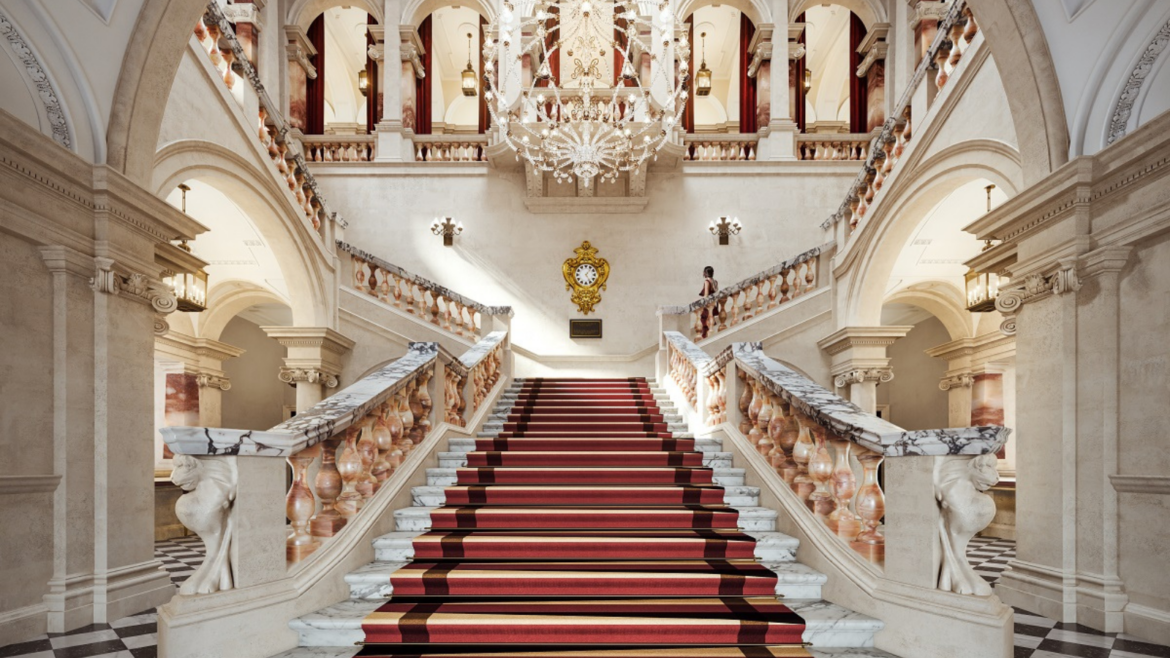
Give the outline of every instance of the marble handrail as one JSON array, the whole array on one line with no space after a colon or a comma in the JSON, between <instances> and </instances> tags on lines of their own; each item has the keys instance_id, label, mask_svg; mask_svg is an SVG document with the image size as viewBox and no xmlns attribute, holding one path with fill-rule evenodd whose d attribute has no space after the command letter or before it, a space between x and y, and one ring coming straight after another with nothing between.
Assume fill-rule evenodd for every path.
<instances>
[{"instance_id":1,"label":"marble handrail","mask_svg":"<svg viewBox=\"0 0 1170 658\"><path fill-rule=\"evenodd\" d=\"M176 454L204 456L237 455L288 457L343 431L383 403L425 369L432 367L439 352L438 343L411 343L406 355L332 395L311 408L265 431L199 427L164 427L159 430L170 450Z\"/></svg>"},{"instance_id":2,"label":"marble handrail","mask_svg":"<svg viewBox=\"0 0 1170 658\"><path fill-rule=\"evenodd\" d=\"M760 343L735 343L730 347L737 367L762 382L764 387L790 404L821 426L858 445L887 457L995 454L1007 440L1010 430L1001 426L983 426L926 430L905 430L874 415L864 412L861 408L823 388L765 355Z\"/></svg>"},{"instance_id":3,"label":"marble handrail","mask_svg":"<svg viewBox=\"0 0 1170 658\"><path fill-rule=\"evenodd\" d=\"M204 16L196 24L194 34L215 68L223 74L223 81L231 93L237 78L245 78L258 99L257 137L277 168L279 179L287 185L297 204L317 233L321 234L327 220L338 215L329 211L325 198L310 171L302 154L290 146L289 132L290 126L278 109L280 105L272 100L234 32L232 25L216 0L208 3ZM221 48L221 38L227 46L226 50ZM241 99L241 106L247 107Z\"/></svg>"},{"instance_id":4,"label":"marble handrail","mask_svg":"<svg viewBox=\"0 0 1170 658\"><path fill-rule=\"evenodd\" d=\"M659 316L692 314L693 340L704 340L754 317L757 317L817 288L819 284L819 258L832 244L826 244L809 250L703 298L684 306L660 306L657 312Z\"/></svg>"},{"instance_id":5,"label":"marble handrail","mask_svg":"<svg viewBox=\"0 0 1170 658\"><path fill-rule=\"evenodd\" d=\"M514 311L508 306L487 306L463 296L425 278L414 274L339 239L336 243L340 251L348 253L352 262L351 284L355 289L409 314L414 315L454 335L473 339L479 335L486 319L494 317L511 317Z\"/></svg>"},{"instance_id":6,"label":"marble handrail","mask_svg":"<svg viewBox=\"0 0 1170 658\"><path fill-rule=\"evenodd\" d=\"M847 192L838 210L821 225L826 230L839 221L846 220L850 232L855 231L872 206L886 179L892 174L904 151L912 139L912 96L931 70L936 70L934 81L938 90L942 89L979 31L979 26L966 0L955 0L951 5L946 16L939 22L936 37L915 70L904 92L873 143L863 166Z\"/></svg>"}]
</instances>

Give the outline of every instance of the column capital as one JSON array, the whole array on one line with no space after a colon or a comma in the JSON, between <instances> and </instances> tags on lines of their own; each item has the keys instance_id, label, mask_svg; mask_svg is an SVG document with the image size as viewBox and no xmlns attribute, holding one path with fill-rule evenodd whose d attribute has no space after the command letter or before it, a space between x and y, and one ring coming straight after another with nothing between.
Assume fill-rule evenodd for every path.
<instances>
[{"instance_id":1,"label":"column capital","mask_svg":"<svg viewBox=\"0 0 1170 658\"><path fill-rule=\"evenodd\" d=\"M309 366L290 365L290 360L286 358L286 364L280 368L278 378L283 382L294 385L299 383L320 384L328 388L336 388L339 384L338 376L339 372L332 372L328 369Z\"/></svg>"},{"instance_id":2,"label":"column capital","mask_svg":"<svg viewBox=\"0 0 1170 658\"><path fill-rule=\"evenodd\" d=\"M113 259L97 256L94 260L94 273L90 281L90 286L95 292L120 296L148 305L157 313L165 316L177 309L177 299L173 291L160 281L140 272L123 273ZM156 333L160 327L156 321Z\"/></svg>"},{"instance_id":3,"label":"column capital","mask_svg":"<svg viewBox=\"0 0 1170 658\"><path fill-rule=\"evenodd\" d=\"M1052 295L1061 295L1078 291L1082 285L1076 257L1059 260L1055 270L1048 274L1037 272L1027 275L1022 282L1000 291L995 303L996 308L1005 318L1000 327L1001 332L1006 335L1014 335L1016 331L1016 316L1022 309L1025 304Z\"/></svg>"},{"instance_id":4,"label":"column capital","mask_svg":"<svg viewBox=\"0 0 1170 658\"><path fill-rule=\"evenodd\" d=\"M318 74L316 69L309 59L317 54L316 49L308 38L305 30L298 25L288 25L284 26L286 36L286 53L289 61L298 65L302 68L309 79L316 79Z\"/></svg>"},{"instance_id":5,"label":"column capital","mask_svg":"<svg viewBox=\"0 0 1170 658\"><path fill-rule=\"evenodd\" d=\"M852 361L846 364L841 368L834 368L832 373L834 377L834 385L838 388L843 388L852 384L859 384L867 382L873 382L877 384L886 383L894 379L894 374L886 359L886 363Z\"/></svg>"},{"instance_id":6,"label":"column capital","mask_svg":"<svg viewBox=\"0 0 1170 658\"><path fill-rule=\"evenodd\" d=\"M287 349L287 355L278 376L281 381L292 384L302 383L321 384L329 388L336 388L339 383L338 377L342 371L341 357L352 349L355 344L353 340L332 329L325 327L291 327L263 326L262 331Z\"/></svg>"},{"instance_id":7,"label":"column capital","mask_svg":"<svg viewBox=\"0 0 1170 658\"><path fill-rule=\"evenodd\" d=\"M940 390L947 391L956 388L971 388L974 383L974 375L969 372L962 372L942 378L939 385Z\"/></svg>"},{"instance_id":8,"label":"column capital","mask_svg":"<svg viewBox=\"0 0 1170 658\"><path fill-rule=\"evenodd\" d=\"M949 6L945 1L935 0L918 0L914 6L914 17L910 23L910 30L917 29L920 24L924 21L937 21L942 20L946 16Z\"/></svg>"},{"instance_id":9,"label":"column capital","mask_svg":"<svg viewBox=\"0 0 1170 658\"><path fill-rule=\"evenodd\" d=\"M887 347L906 335L912 330L913 326L855 326L842 328L817 342L818 346L830 356L835 356L849 351L864 350L881 350L882 355Z\"/></svg>"}]
</instances>

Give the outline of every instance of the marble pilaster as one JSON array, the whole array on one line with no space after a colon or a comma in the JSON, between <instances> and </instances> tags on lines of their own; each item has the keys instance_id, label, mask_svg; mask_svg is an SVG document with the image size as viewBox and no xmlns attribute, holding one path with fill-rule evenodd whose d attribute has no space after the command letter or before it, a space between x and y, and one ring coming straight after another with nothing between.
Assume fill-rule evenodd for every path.
<instances>
[{"instance_id":1,"label":"marble pilaster","mask_svg":"<svg viewBox=\"0 0 1170 658\"><path fill-rule=\"evenodd\" d=\"M260 328L271 338L275 339L289 351L278 376L284 383L295 384L297 391L297 411L302 412L312 407L326 397L326 389L338 388L342 367L341 358L353 348L355 342L334 330L326 327L284 327L266 326Z\"/></svg>"}]
</instances>

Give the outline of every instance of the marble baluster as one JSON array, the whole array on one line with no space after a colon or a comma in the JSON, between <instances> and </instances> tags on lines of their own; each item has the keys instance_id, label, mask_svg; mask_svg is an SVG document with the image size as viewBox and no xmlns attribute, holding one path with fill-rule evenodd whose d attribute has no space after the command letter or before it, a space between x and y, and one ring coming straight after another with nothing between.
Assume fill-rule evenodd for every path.
<instances>
[{"instance_id":1,"label":"marble baluster","mask_svg":"<svg viewBox=\"0 0 1170 658\"><path fill-rule=\"evenodd\" d=\"M286 498L286 514L291 522L291 530L286 543L286 558L290 563L302 560L318 548L321 543L309 533L309 524L316 507L316 502L308 481L308 468L321 452L320 446L312 446L290 456L287 460L293 470L293 481Z\"/></svg>"},{"instance_id":2,"label":"marble baluster","mask_svg":"<svg viewBox=\"0 0 1170 658\"><path fill-rule=\"evenodd\" d=\"M740 387L741 393L737 404L740 412L740 418L739 429L742 434L747 435L752 427L749 412L752 394L751 381L745 371L737 369L737 375L740 381Z\"/></svg>"},{"instance_id":3,"label":"marble baluster","mask_svg":"<svg viewBox=\"0 0 1170 658\"><path fill-rule=\"evenodd\" d=\"M761 400L760 409L756 417L756 429L758 436L755 444L758 452L762 455L766 457L772 452L774 445L768 430L772 414L772 395L761 385L760 396Z\"/></svg>"},{"instance_id":4,"label":"marble baluster","mask_svg":"<svg viewBox=\"0 0 1170 658\"><path fill-rule=\"evenodd\" d=\"M884 534L878 529L885 512L885 501L884 494L878 481L878 470L883 458L881 454L858 448L857 458L863 469L862 483L855 497L855 510L864 528L851 544L852 548L872 562L879 563L884 562Z\"/></svg>"},{"instance_id":5,"label":"marble baluster","mask_svg":"<svg viewBox=\"0 0 1170 658\"><path fill-rule=\"evenodd\" d=\"M323 507L310 521L310 530L313 535L319 537L332 537L346 524L346 520L336 509L337 500L343 489L343 481L337 466L337 452L342 439L341 435L334 435L322 443L322 462L315 479L315 489Z\"/></svg>"},{"instance_id":6,"label":"marble baluster","mask_svg":"<svg viewBox=\"0 0 1170 658\"><path fill-rule=\"evenodd\" d=\"M375 492L378 482L372 472L373 466L377 458L377 445L373 437L372 424L372 419L368 416L361 421L357 446L362 465L361 472L356 485L357 490L364 500L371 498Z\"/></svg>"},{"instance_id":7,"label":"marble baluster","mask_svg":"<svg viewBox=\"0 0 1170 658\"><path fill-rule=\"evenodd\" d=\"M812 435L806 423L812 421L798 421L799 430L797 439L793 451L793 459L797 465L798 472L791 483L792 488L803 501L808 501L815 488L815 484L808 472L809 465L815 451L815 445L812 439Z\"/></svg>"},{"instance_id":8,"label":"marble baluster","mask_svg":"<svg viewBox=\"0 0 1170 658\"><path fill-rule=\"evenodd\" d=\"M377 451L375 460L371 468L371 472L376 482L374 489L375 493L392 474L393 470L387 459L387 455L394 447L392 436L386 418L388 411L388 405L384 403L372 414L375 418L372 429L372 437Z\"/></svg>"},{"instance_id":9,"label":"marble baluster","mask_svg":"<svg viewBox=\"0 0 1170 658\"><path fill-rule=\"evenodd\" d=\"M363 499L357 488L362 469L362 460L357 445L358 427L350 426L345 433L345 442L337 459L336 463L343 482L343 489L335 505L336 510L347 520L355 516L362 506Z\"/></svg>"},{"instance_id":10,"label":"marble baluster","mask_svg":"<svg viewBox=\"0 0 1170 658\"><path fill-rule=\"evenodd\" d=\"M852 442L834 439L831 443L835 453L835 460L830 482L830 491L833 497L834 508L826 520L829 526L841 539L852 540L861 532L861 520L849 508L858 489L856 478L851 464Z\"/></svg>"},{"instance_id":11,"label":"marble baluster","mask_svg":"<svg viewBox=\"0 0 1170 658\"><path fill-rule=\"evenodd\" d=\"M429 392L429 383L434 373L428 369L419 373L417 380L418 381L417 398L420 411L418 423L419 429L420 441L429 434L432 424L431 420L433 407L433 401Z\"/></svg>"},{"instance_id":12,"label":"marble baluster","mask_svg":"<svg viewBox=\"0 0 1170 658\"><path fill-rule=\"evenodd\" d=\"M810 495L808 501L809 508L819 517L825 517L833 510L832 497L828 485L833 469L833 461L828 449L824 428L814 427L810 430L813 432L815 446L808 465L809 476L815 484L815 489Z\"/></svg>"}]
</instances>

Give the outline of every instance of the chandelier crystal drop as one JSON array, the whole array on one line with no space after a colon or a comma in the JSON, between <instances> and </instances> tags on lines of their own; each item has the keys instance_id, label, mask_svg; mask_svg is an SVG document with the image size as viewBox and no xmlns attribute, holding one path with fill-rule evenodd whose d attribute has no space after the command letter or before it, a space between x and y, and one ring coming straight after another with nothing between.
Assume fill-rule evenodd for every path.
<instances>
[{"instance_id":1,"label":"chandelier crystal drop","mask_svg":"<svg viewBox=\"0 0 1170 658\"><path fill-rule=\"evenodd\" d=\"M506 0L487 28L483 45L486 88L484 95L495 128L504 142L537 171L550 172L559 183L578 178L588 186L594 177L614 183L621 172L636 172L675 136L688 95L690 46L683 25L667 3L595 0Z\"/></svg>"}]
</instances>

